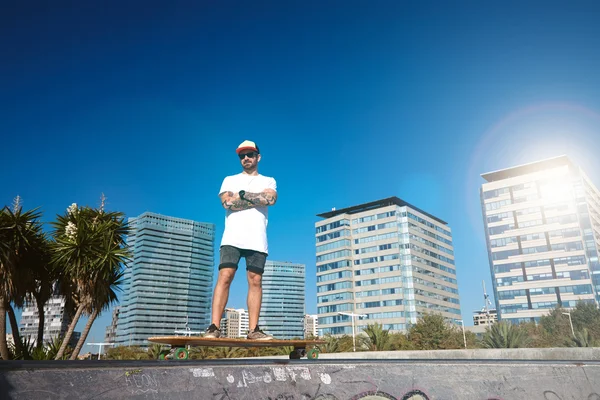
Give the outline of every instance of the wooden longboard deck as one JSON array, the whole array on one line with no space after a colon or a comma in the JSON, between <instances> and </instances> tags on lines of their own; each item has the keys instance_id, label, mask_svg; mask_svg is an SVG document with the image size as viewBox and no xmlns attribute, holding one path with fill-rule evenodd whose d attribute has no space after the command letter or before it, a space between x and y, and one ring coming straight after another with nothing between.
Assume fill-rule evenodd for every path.
<instances>
[{"instance_id":1,"label":"wooden longboard deck","mask_svg":"<svg viewBox=\"0 0 600 400\"><path fill-rule=\"evenodd\" d=\"M284 346L303 347L314 345L325 344L324 340L286 340L282 339L264 340L253 340L242 338L210 338L196 337L174 336L162 336L158 337L151 337L147 340L151 342L171 345L174 346L199 346L244 347L280 347Z\"/></svg>"}]
</instances>

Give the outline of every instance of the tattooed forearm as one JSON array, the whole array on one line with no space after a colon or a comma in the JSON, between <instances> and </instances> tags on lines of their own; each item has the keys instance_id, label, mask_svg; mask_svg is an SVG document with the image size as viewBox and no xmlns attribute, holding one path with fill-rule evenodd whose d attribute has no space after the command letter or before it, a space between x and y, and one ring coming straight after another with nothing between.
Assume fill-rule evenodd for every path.
<instances>
[{"instance_id":1,"label":"tattooed forearm","mask_svg":"<svg viewBox=\"0 0 600 400\"><path fill-rule=\"evenodd\" d=\"M247 200L253 204L264 206L269 206L275 204L276 198L273 194L268 192L254 193L250 193L246 192L244 195L244 199Z\"/></svg>"},{"instance_id":2,"label":"tattooed forearm","mask_svg":"<svg viewBox=\"0 0 600 400\"><path fill-rule=\"evenodd\" d=\"M233 211L239 211L257 207L274 205L277 199L276 191L266 190L264 192L258 193L253 193L245 192L243 198L240 198L239 194L228 191L220 194L223 208Z\"/></svg>"},{"instance_id":3,"label":"tattooed forearm","mask_svg":"<svg viewBox=\"0 0 600 400\"><path fill-rule=\"evenodd\" d=\"M233 194L235 193L229 191L223 193L220 195L223 207L232 211L239 211L255 207L257 206L246 200L241 199L238 194Z\"/></svg>"}]
</instances>

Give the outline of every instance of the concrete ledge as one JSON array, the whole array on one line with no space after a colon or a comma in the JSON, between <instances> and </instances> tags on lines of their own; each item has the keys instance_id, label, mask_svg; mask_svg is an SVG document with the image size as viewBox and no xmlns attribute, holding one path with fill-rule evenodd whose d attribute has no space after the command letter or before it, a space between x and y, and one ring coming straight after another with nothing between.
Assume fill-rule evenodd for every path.
<instances>
[{"instance_id":1,"label":"concrete ledge","mask_svg":"<svg viewBox=\"0 0 600 400\"><path fill-rule=\"evenodd\" d=\"M319 360L353 359L402 360L426 360L430 359L445 360L553 360L562 361L566 360L577 361L600 360L600 347L598 348L526 348L504 349L468 349L434 350L394 351L363 351L339 353L319 353ZM269 357L253 357L253 359L288 359L288 356L271 356Z\"/></svg>"},{"instance_id":2,"label":"concrete ledge","mask_svg":"<svg viewBox=\"0 0 600 400\"><path fill-rule=\"evenodd\" d=\"M119 361L75 362L0 362L0 399L21 400L61 399L66 400L94 399L115 400L131 399L204 400L208 399L225 400L251 399L256 400L459 400L600 400L600 361L562 361L428 360L339 360L307 361L295 360L227 360L144 362Z\"/></svg>"},{"instance_id":3,"label":"concrete ledge","mask_svg":"<svg viewBox=\"0 0 600 400\"><path fill-rule=\"evenodd\" d=\"M600 348L517 348L513 349L464 349L442 350L397 351L334 353L320 353L319 359L338 359L342 358L349 359L451 359L455 360L460 359L483 360L600 360Z\"/></svg>"}]
</instances>

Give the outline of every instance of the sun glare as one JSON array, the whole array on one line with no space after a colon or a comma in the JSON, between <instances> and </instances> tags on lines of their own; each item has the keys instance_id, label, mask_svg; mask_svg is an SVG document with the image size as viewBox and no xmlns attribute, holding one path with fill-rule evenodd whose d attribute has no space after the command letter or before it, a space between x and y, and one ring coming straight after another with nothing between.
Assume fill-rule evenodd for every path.
<instances>
[{"instance_id":1,"label":"sun glare","mask_svg":"<svg viewBox=\"0 0 600 400\"><path fill-rule=\"evenodd\" d=\"M564 167L556 170L549 171L548 176L544 177L545 182L540 187L541 196L545 204L551 204L558 203L570 200L572 197L572 190L573 188L569 178L568 170Z\"/></svg>"}]
</instances>

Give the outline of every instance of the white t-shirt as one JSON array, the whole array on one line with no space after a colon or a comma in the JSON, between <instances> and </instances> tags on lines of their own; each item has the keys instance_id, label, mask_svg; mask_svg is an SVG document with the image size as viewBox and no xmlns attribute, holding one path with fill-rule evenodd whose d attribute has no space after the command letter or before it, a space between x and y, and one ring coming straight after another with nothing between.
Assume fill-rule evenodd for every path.
<instances>
[{"instance_id":1,"label":"white t-shirt","mask_svg":"<svg viewBox=\"0 0 600 400\"><path fill-rule=\"evenodd\" d=\"M225 220L225 228L220 246L228 245L243 249L254 250L268 254L268 246L266 230L268 223L268 207L264 206L238 211L227 210ZM236 175L226 177L222 184L219 194L229 191L236 194L241 190L251 193L259 193L267 189L277 190L275 178L259 175L250 175L241 173Z\"/></svg>"}]
</instances>

